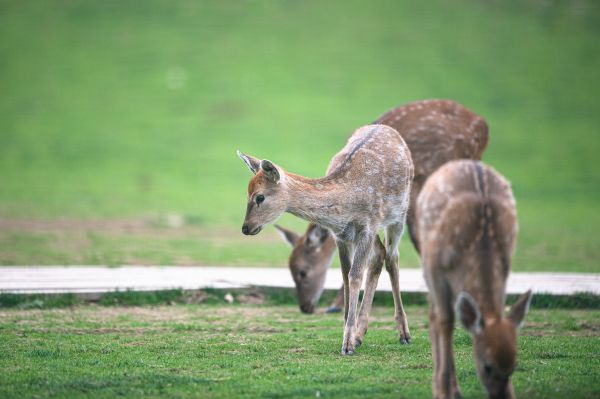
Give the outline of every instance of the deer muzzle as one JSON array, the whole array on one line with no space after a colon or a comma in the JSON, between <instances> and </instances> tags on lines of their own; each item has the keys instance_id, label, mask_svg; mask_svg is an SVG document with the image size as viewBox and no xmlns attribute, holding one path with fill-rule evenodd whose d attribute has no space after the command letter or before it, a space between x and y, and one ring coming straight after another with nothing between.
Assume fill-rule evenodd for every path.
<instances>
[{"instance_id":1,"label":"deer muzzle","mask_svg":"<svg viewBox=\"0 0 600 399\"><path fill-rule=\"evenodd\" d=\"M262 229L262 228L263 227L259 226L252 228L247 224L244 224L242 227L242 233L245 235L255 235L259 233Z\"/></svg>"}]
</instances>

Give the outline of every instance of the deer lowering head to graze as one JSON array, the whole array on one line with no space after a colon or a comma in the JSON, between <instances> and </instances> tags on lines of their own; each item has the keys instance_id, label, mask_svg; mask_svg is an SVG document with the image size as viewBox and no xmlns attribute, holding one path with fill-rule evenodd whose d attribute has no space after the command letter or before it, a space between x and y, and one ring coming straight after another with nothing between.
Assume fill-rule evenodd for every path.
<instances>
[{"instance_id":1,"label":"deer lowering head to graze","mask_svg":"<svg viewBox=\"0 0 600 399\"><path fill-rule=\"evenodd\" d=\"M290 256L290 269L296 288L298 301L300 308L303 313L313 313L316 305L322 293L329 265L335 252L335 241L330 233L325 229L315 224L311 223L307 232L302 236L280 226L276 225L275 226L287 242L291 244L293 248L292 254ZM343 288L342 286L341 304L343 307ZM316 265L323 265L326 267L313 267Z\"/></svg>"},{"instance_id":2,"label":"deer lowering head to graze","mask_svg":"<svg viewBox=\"0 0 600 399\"><path fill-rule=\"evenodd\" d=\"M451 160L460 159L480 160L488 141L488 127L483 119L458 103L447 100L426 100L411 103L394 108L379 118L375 123L388 125L398 131L410 149L415 172L411 193L411 200L407 217L407 224L410 236L416 250L419 251L415 219L416 199L425 181L438 167ZM319 299L335 247L333 237L323 228L318 240L312 240L309 236L315 234L315 224L310 224L304 235L300 236L282 227L276 226L281 232L284 238L293 248L288 264L296 285L300 307L303 312L312 312ZM333 311L339 309L343 304L343 295L339 295L329 309Z\"/></svg>"},{"instance_id":3,"label":"deer lowering head to graze","mask_svg":"<svg viewBox=\"0 0 600 399\"><path fill-rule=\"evenodd\" d=\"M473 336L476 368L480 379L491 398L512 398L514 395L510 378L516 366L516 331L521 326L531 298L531 291L524 294L510 310L508 317L504 316L506 284L517 232L517 218L514 198L509 183L493 169L477 161L462 160L449 162L436 171L426 182L418 198L416 213L424 274L429 289L430 311L430 335L434 365L433 392L435 398L454 398L460 395L456 377L452 346L452 334L455 315Z\"/></svg>"},{"instance_id":4,"label":"deer lowering head to graze","mask_svg":"<svg viewBox=\"0 0 600 399\"><path fill-rule=\"evenodd\" d=\"M242 233L251 235L257 234L265 225L274 221L285 211L328 229L333 235L337 244L343 273L345 302L345 321L342 354L352 354L357 344L361 343L367 326L362 323L368 319L368 310L364 303L370 305L372 298L366 299L375 288L377 283L372 277L382 265L384 259L388 270L396 270L392 282L401 342L407 342L410 338L406 316L401 302L398 279L398 245L402 235L408 209L411 183L414 173L409 149L397 131L385 125L368 125L357 130L352 134L344 148L331 160L326 176L319 179L310 179L287 172L282 168L266 160L262 160L238 153L254 174L248 186L248 202ZM368 264L367 292L357 321L358 299L364 271ZM376 233L385 229L385 248L381 243Z\"/></svg>"}]
</instances>

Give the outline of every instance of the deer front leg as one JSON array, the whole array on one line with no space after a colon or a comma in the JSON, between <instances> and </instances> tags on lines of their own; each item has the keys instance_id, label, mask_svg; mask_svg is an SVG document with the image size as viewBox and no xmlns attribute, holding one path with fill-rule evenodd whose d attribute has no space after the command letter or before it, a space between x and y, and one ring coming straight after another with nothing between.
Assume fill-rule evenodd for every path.
<instances>
[{"instance_id":1,"label":"deer front leg","mask_svg":"<svg viewBox=\"0 0 600 399\"><path fill-rule=\"evenodd\" d=\"M367 274L367 279L364 293L358 318L358 324L355 343L357 347L361 345L368 328L368 320L371 309L374 296L383 265L385 256L385 249L378 236L376 236L373 245L373 251L369 263Z\"/></svg>"},{"instance_id":2,"label":"deer front leg","mask_svg":"<svg viewBox=\"0 0 600 399\"><path fill-rule=\"evenodd\" d=\"M366 264L369 258L373 243L373 235L362 232L355 237L354 246L354 254L348 278L349 288L348 301L346 307L348 312L345 324L342 348L341 351L342 355L349 355L354 353L355 347L355 339L358 303L359 294L362 283L363 273Z\"/></svg>"},{"instance_id":3,"label":"deer front leg","mask_svg":"<svg viewBox=\"0 0 600 399\"><path fill-rule=\"evenodd\" d=\"M433 369L432 380L432 390L434 398L439 398L439 393L437 387L437 379L438 371L440 366L439 345L439 338L437 321L435 315L436 313L435 306L430 295L429 302L430 303L429 310L429 333L432 350Z\"/></svg>"},{"instance_id":4,"label":"deer front leg","mask_svg":"<svg viewBox=\"0 0 600 399\"><path fill-rule=\"evenodd\" d=\"M437 398L451 399L461 397L456 380L452 343L453 321L454 323L452 311L448 311L440 309L441 311L436 313L436 324L439 366L437 368L435 376L437 391Z\"/></svg>"},{"instance_id":5,"label":"deer front leg","mask_svg":"<svg viewBox=\"0 0 600 399\"><path fill-rule=\"evenodd\" d=\"M516 399L515 392L514 394L514 389L512 383L512 376L511 379L509 379L506 389L505 397L508 399Z\"/></svg>"}]
</instances>

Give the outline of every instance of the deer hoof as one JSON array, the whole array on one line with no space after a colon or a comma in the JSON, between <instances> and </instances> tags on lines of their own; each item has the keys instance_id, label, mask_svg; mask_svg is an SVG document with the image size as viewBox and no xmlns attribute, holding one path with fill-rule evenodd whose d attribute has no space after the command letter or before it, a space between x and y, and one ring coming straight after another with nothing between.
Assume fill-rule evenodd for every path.
<instances>
[{"instance_id":1,"label":"deer hoof","mask_svg":"<svg viewBox=\"0 0 600 399\"><path fill-rule=\"evenodd\" d=\"M328 313L337 313L341 312L341 308L337 307L328 307L325 312Z\"/></svg>"},{"instance_id":2,"label":"deer hoof","mask_svg":"<svg viewBox=\"0 0 600 399\"><path fill-rule=\"evenodd\" d=\"M341 355L352 355L354 352L354 350L349 348L342 348L341 353Z\"/></svg>"},{"instance_id":3,"label":"deer hoof","mask_svg":"<svg viewBox=\"0 0 600 399\"><path fill-rule=\"evenodd\" d=\"M355 350L354 346L350 345L350 344L345 342L342 347L341 352L342 355L351 355L353 354Z\"/></svg>"},{"instance_id":4,"label":"deer hoof","mask_svg":"<svg viewBox=\"0 0 600 399\"><path fill-rule=\"evenodd\" d=\"M362 343L362 339L360 338L356 338L355 341L355 348L356 348L360 347Z\"/></svg>"},{"instance_id":5,"label":"deer hoof","mask_svg":"<svg viewBox=\"0 0 600 399\"><path fill-rule=\"evenodd\" d=\"M409 344L411 343L411 339L408 335L407 337L404 337L400 339L400 343L404 345L405 344Z\"/></svg>"}]
</instances>

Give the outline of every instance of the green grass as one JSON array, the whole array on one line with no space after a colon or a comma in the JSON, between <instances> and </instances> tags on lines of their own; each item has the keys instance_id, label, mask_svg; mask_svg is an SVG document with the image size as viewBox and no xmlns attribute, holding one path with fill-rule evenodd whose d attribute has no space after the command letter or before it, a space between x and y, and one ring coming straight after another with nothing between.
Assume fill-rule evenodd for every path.
<instances>
[{"instance_id":1,"label":"green grass","mask_svg":"<svg viewBox=\"0 0 600 399\"><path fill-rule=\"evenodd\" d=\"M599 271L600 246L595 234L600 223L600 168L596 167L596 155L600 150L599 78L600 62L600 8L596 3L482 2L473 0L420 2L400 1L253 2L185 1L55 2L2 0L0 9L0 220L146 220L172 213L183 216L193 227L174 237L168 228L151 225L151 232L9 227L0 228L0 264L103 263L213 263L239 265L284 265L288 251L268 230L257 237L238 239L245 208L245 188L250 174L235 154L236 149L275 161L289 170L314 177L322 175L331 156L340 149L349 133L396 105L424 98L452 98L487 118L492 134L485 160L511 179L518 202L521 229L514 270ZM403 243L401 264L416 267L419 262L407 243ZM281 222L299 229L303 224L287 216Z\"/></svg>"},{"instance_id":2,"label":"green grass","mask_svg":"<svg viewBox=\"0 0 600 399\"><path fill-rule=\"evenodd\" d=\"M274 306L281 305L297 305L297 297L295 289L260 287L238 289L217 289L185 290L179 289L155 291L116 291L99 294L18 294L0 293L0 308L35 309L46 309L65 308L90 303L105 306L150 306L197 303L210 304L222 303L225 295L230 294L236 303L260 303ZM589 293L578 293L571 295L556 295L537 293L532 298L530 308L535 309L600 309L600 296ZM402 298L405 303L413 305L427 305L426 293L402 292ZM380 306L394 307L393 298L390 292L376 292L373 305ZM338 290L325 290L320 298L319 306L324 309L332 302ZM511 304L515 302L520 295L509 294L506 303Z\"/></svg>"},{"instance_id":3,"label":"green grass","mask_svg":"<svg viewBox=\"0 0 600 399\"><path fill-rule=\"evenodd\" d=\"M155 397L315 397L317 392L323 397L383 397L430 398L431 364L425 306L408 306L407 310L414 339L412 345L402 346L397 342L391 307L376 307L366 341L352 357L339 356L342 328L340 315L317 314L312 316L301 315L293 306L197 305L176 305L156 307L108 307L88 306L49 310L0 310L0 396L4 398ZM531 398L593 398L600 390L600 384L594 372L599 368L600 342L598 335L598 311L564 310L531 310L519 340L519 363L513 378L517 396ZM484 397L473 367L470 338L461 328L454 333L458 378L465 398Z\"/></svg>"}]
</instances>

